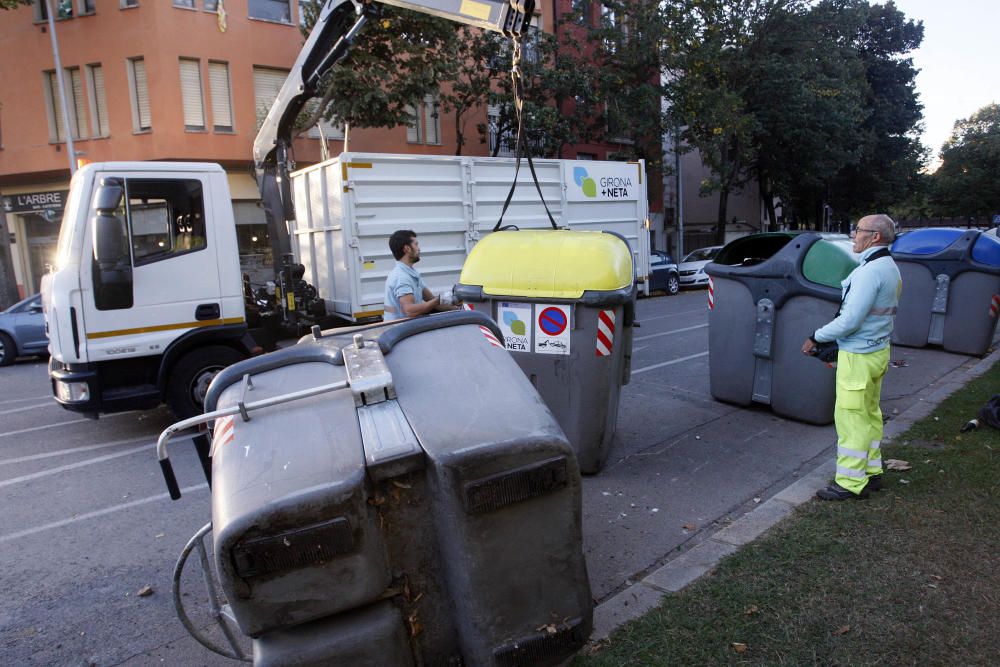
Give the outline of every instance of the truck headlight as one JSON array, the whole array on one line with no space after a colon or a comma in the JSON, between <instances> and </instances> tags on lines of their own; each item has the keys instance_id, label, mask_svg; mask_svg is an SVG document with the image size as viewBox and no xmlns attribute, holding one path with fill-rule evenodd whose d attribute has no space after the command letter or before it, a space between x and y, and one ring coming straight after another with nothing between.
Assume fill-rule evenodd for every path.
<instances>
[{"instance_id":1,"label":"truck headlight","mask_svg":"<svg viewBox=\"0 0 1000 667\"><path fill-rule=\"evenodd\" d=\"M61 401L66 402L85 402L90 400L89 388L87 382L72 382L56 381L55 385L57 398Z\"/></svg>"}]
</instances>

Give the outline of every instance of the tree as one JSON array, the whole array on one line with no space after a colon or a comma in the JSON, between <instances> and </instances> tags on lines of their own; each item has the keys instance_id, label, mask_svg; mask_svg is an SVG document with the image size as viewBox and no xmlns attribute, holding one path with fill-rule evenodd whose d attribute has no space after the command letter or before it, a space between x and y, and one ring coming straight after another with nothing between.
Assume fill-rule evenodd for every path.
<instances>
[{"instance_id":1,"label":"tree","mask_svg":"<svg viewBox=\"0 0 1000 667\"><path fill-rule=\"evenodd\" d=\"M456 65L447 89L442 92L441 97L442 111L453 114L455 126L456 138L455 155L461 155L466 141L465 137L470 113L485 106L488 102L494 79L498 74L504 60L503 37L478 29L463 27L460 32L458 40L458 49L455 55Z\"/></svg>"},{"instance_id":2,"label":"tree","mask_svg":"<svg viewBox=\"0 0 1000 667\"><path fill-rule=\"evenodd\" d=\"M662 55L663 66L668 78L665 97L669 104L668 116L670 124L681 128L680 141L691 149L696 149L712 175L702 183L701 194L720 193L715 242L724 243L729 193L746 182L757 156L756 136L759 131L759 122L745 101L753 63L779 16L800 4L797 0L666 0L663 4L666 31Z\"/></svg>"},{"instance_id":3,"label":"tree","mask_svg":"<svg viewBox=\"0 0 1000 667\"><path fill-rule=\"evenodd\" d=\"M770 32L762 41L752 65L747 92L747 105L759 122L756 140L758 150L754 172L771 229L777 227L773 204L777 197L795 221L815 225L820 222L831 177L860 159L861 125L865 117L862 90L864 72L849 41L842 36L855 33L863 15L837 2L822 2L813 7L795 6L775 16Z\"/></svg>"},{"instance_id":4,"label":"tree","mask_svg":"<svg viewBox=\"0 0 1000 667\"><path fill-rule=\"evenodd\" d=\"M21 6L24 6L32 4L32 0L0 0L0 9L7 10L16 9Z\"/></svg>"},{"instance_id":5,"label":"tree","mask_svg":"<svg viewBox=\"0 0 1000 667\"><path fill-rule=\"evenodd\" d=\"M905 199L925 156L919 140L922 120L922 108L915 89L916 69L907 55L919 47L923 39L923 23L910 20L890 1L883 5L869 3L865 0L838 0L845 5L863 13L863 19L854 33L845 35L856 51L858 61L864 69L863 85L865 117L861 125L860 158L856 164L847 166L832 180L828 201L843 214L855 217L875 211L884 211L897 202Z\"/></svg>"},{"instance_id":6,"label":"tree","mask_svg":"<svg viewBox=\"0 0 1000 667\"><path fill-rule=\"evenodd\" d=\"M1000 213L1000 179L996 178L1000 171L1000 105L992 104L978 110L970 117L956 122L951 136L941 148L942 164L932 177L931 198L934 210L940 215L974 217L981 221L991 219L992 215Z\"/></svg>"},{"instance_id":7,"label":"tree","mask_svg":"<svg viewBox=\"0 0 1000 667\"><path fill-rule=\"evenodd\" d=\"M368 23L342 63L327 74L321 85L322 94L317 114L337 124L346 123L353 127L386 128L410 124L413 120L412 110L429 95L438 94L441 81L451 78L456 65L454 54L458 50L459 26L450 21L408 10L382 5L378 16ZM308 34L318 17L323 3L319 0L305 0L301 3L304 19L303 31Z\"/></svg>"},{"instance_id":8,"label":"tree","mask_svg":"<svg viewBox=\"0 0 1000 667\"><path fill-rule=\"evenodd\" d=\"M603 12L599 21L589 29L587 37L592 57L577 58L593 90L594 103L601 112L596 114L595 133L599 139L620 144L619 156L632 159L645 159L648 168L657 168L662 160L661 142L664 126L661 109L663 93L659 48L664 38L664 24L658 3L651 0L603 0Z\"/></svg>"}]
</instances>

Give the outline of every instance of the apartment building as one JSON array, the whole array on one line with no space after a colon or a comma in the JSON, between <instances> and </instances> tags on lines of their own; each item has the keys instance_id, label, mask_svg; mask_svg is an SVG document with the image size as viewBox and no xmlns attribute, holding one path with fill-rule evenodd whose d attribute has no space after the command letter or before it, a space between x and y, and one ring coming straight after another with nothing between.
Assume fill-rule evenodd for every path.
<instances>
[{"instance_id":1,"label":"apartment building","mask_svg":"<svg viewBox=\"0 0 1000 667\"><path fill-rule=\"evenodd\" d=\"M72 166L80 162L149 160L208 161L220 163L228 172L244 264L249 268L271 261L264 217L251 171L251 148L257 130L302 45L299 0L35 0L31 5L0 12L0 201L6 234L0 243L0 254L9 251L18 290L22 296L36 292L47 263L53 259ZM435 154L455 153L455 129L431 96L415 109L413 126L350 132L351 151ZM342 129L324 124L296 141L293 152L300 167L320 160L322 135L332 156L344 150ZM613 147L589 145L564 150L564 157L606 159ZM47 7L52 7L66 99L64 119ZM534 21L544 28L547 13L569 11L572 0L560 0L542 8ZM489 154L491 147L467 136L465 154Z\"/></svg>"}]
</instances>

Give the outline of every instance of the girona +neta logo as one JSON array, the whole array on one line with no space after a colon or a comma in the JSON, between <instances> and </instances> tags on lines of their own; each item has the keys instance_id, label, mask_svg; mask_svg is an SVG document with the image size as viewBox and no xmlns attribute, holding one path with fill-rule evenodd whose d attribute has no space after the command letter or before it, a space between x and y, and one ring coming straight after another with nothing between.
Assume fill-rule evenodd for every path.
<instances>
[{"instance_id":1,"label":"girona +neta logo","mask_svg":"<svg viewBox=\"0 0 1000 667\"><path fill-rule=\"evenodd\" d=\"M587 170L583 167L574 167L573 174L574 180L577 185L581 187L583 194L588 197L596 197L597 192L595 180L589 177Z\"/></svg>"}]
</instances>

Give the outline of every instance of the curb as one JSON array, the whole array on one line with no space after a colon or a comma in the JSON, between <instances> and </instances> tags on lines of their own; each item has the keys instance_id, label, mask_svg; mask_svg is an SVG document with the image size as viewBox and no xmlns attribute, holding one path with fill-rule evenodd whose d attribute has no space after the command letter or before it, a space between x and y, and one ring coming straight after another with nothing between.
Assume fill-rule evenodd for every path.
<instances>
[{"instance_id":1,"label":"curb","mask_svg":"<svg viewBox=\"0 0 1000 667\"><path fill-rule=\"evenodd\" d=\"M659 568L597 606L594 612L594 625L589 644L593 645L604 640L620 626L643 615L659 605L665 595L678 592L712 570L721 560L762 535L793 512L796 507L812 499L816 491L826 486L835 469L835 461L831 458L746 514L690 549L673 557ZM993 352L970 368L959 368L944 376L927 397L890 420L885 426L884 441L891 441L927 415L950 395L973 379L982 375L1000 360L1000 345Z\"/></svg>"}]
</instances>

